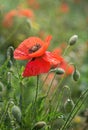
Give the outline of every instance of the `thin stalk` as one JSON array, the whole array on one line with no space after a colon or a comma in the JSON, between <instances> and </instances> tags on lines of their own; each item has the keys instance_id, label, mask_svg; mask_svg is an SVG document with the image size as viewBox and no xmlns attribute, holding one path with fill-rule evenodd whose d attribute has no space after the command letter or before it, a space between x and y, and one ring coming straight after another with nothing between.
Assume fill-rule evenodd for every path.
<instances>
[{"instance_id":1,"label":"thin stalk","mask_svg":"<svg viewBox=\"0 0 88 130\"><path fill-rule=\"evenodd\" d=\"M67 45L67 46L63 54L64 57L66 53L70 47L70 45Z\"/></svg>"},{"instance_id":2,"label":"thin stalk","mask_svg":"<svg viewBox=\"0 0 88 130\"><path fill-rule=\"evenodd\" d=\"M39 75L37 75L37 82L36 91L35 100L35 104L37 102L38 94L39 81Z\"/></svg>"},{"instance_id":3,"label":"thin stalk","mask_svg":"<svg viewBox=\"0 0 88 130\"><path fill-rule=\"evenodd\" d=\"M0 124L2 127L2 122L5 117L9 107L9 103L7 103L6 108L2 116L1 115Z\"/></svg>"},{"instance_id":4,"label":"thin stalk","mask_svg":"<svg viewBox=\"0 0 88 130\"><path fill-rule=\"evenodd\" d=\"M88 89L86 89L81 96L80 96L75 105L68 117L64 125L60 130L63 130L67 127L74 117L79 110L80 108L83 104L85 100L88 95L87 93L87 96L86 93L88 92ZM75 110L77 106L77 110L75 112ZM85 96L86 95L86 97L83 96ZM79 102L81 101L81 103ZM80 103L80 106L79 104ZM72 114L73 114L73 115L72 116ZM84 97L84 98L83 98L83 97Z\"/></svg>"},{"instance_id":5,"label":"thin stalk","mask_svg":"<svg viewBox=\"0 0 88 130\"><path fill-rule=\"evenodd\" d=\"M57 92L59 87L63 81L65 77L65 73L64 75L60 81L55 91L54 92L53 97L52 95L51 100L53 100Z\"/></svg>"},{"instance_id":6,"label":"thin stalk","mask_svg":"<svg viewBox=\"0 0 88 130\"><path fill-rule=\"evenodd\" d=\"M49 71L43 82L41 86L43 87L50 73Z\"/></svg>"},{"instance_id":7,"label":"thin stalk","mask_svg":"<svg viewBox=\"0 0 88 130\"><path fill-rule=\"evenodd\" d=\"M37 117L37 105L38 95L39 83L39 75L37 75L37 84L36 89L35 100L35 104L34 102L35 106L34 104L35 108L35 120Z\"/></svg>"},{"instance_id":8,"label":"thin stalk","mask_svg":"<svg viewBox=\"0 0 88 130\"><path fill-rule=\"evenodd\" d=\"M21 81L20 84L20 108L22 113L22 117L21 128L23 130L23 119L24 107L24 87Z\"/></svg>"},{"instance_id":9,"label":"thin stalk","mask_svg":"<svg viewBox=\"0 0 88 130\"><path fill-rule=\"evenodd\" d=\"M56 72L51 82L48 90L46 96L47 97L49 93L52 86L54 80L56 76Z\"/></svg>"}]
</instances>

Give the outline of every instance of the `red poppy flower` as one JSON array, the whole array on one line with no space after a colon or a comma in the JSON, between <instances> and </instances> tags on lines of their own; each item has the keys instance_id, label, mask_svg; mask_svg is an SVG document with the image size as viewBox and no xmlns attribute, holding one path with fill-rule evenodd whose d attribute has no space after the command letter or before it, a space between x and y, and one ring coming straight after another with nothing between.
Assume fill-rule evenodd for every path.
<instances>
[{"instance_id":1,"label":"red poppy flower","mask_svg":"<svg viewBox=\"0 0 88 130\"><path fill-rule=\"evenodd\" d=\"M51 68L54 68L58 66L62 63L63 59L61 56L57 55L54 53L46 51L43 57L42 57L44 60L49 62L51 66Z\"/></svg>"},{"instance_id":2,"label":"red poppy flower","mask_svg":"<svg viewBox=\"0 0 88 130\"><path fill-rule=\"evenodd\" d=\"M25 77L34 76L44 73L47 73L53 66L54 68L60 65L63 59L62 57L56 56L54 55L50 52L45 52L45 54L40 57L36 58L35 59L28 62L23 73L24 78Z\"/></svg>"},{"instance_id":3,"label":"red poppy flower","mask_svg":"<svg viewBox=\"0 0 88 130\"><path fill-rule=\"evenodd\" d=\"M68 13L69 11L69 7L67 3L62 3L60 7L60 12L64 13Z\"/></svg>"},{"instance_id":4,"label":"red poppy flower","mask_svg":"<svg viewBox=\"0 0 88 130\"><path fill-rule=\"evenodd\" d=\"M30 9L18 9L18 16L22 16L20 17L24 16L30 18L34 18L34 14L32 10Z\"/></svg>"},{"instance_id":5,"label":"red poppy flower","mask_svg":"<svg viewBox=\"0 0 88 130\"><path fill-rule=\"evenodd\" d=\"M6 14L3 21L3 26L6 27L11 27L13 23L13 19L15 15L16 16L17 15L17 11L16 10L12 10Z\"/></svg>"},{"instance_id":6,"label":"red poppy flower","mask_svg":"<svg viewBox=\"0 0 88 130\"><path fill-rule=\"evenodd\" d=\"M40 38L36 37L30 37L22 42L14 52L14 58L20 60L27 60L31 58L38 57L43 55L47 49L50 43L51 38L53 37L51 36L46 36L48 37L44 40L46 41L42 41Z\"/></svg>"},{"instance_id":7,"label":"red poppy flower","mask_svg":"<svg viewBox=\"0 0 88 130\"><path fill-rule=\"evenodd\" d=\"M41 58L37 58L33 60L28 62L23 73L24 78L25 77L34 76L44 73L47 73L50 69L50 63L44 60L40 57Z\"/></svg>"}]
</instances>

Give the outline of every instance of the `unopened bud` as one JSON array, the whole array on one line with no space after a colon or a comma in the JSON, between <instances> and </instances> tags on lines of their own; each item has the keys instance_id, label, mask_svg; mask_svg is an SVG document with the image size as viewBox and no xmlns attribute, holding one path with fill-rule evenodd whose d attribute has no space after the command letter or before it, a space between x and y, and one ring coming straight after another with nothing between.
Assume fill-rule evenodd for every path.
<instances>
[{"instance_id":1,"label":"unopened bud","mask_svg":"<svg viewBox=\"0 0 88 130\"><path fill-rule=\"evenodd\" d=\"M74 106L74 102L70 99L68 98L65 103L64 106L65 111L66 113L70 113Z\"/></svg>"},{"instance_id":2,"label":"unopened bud","mask_svg":"<svg viewBox=\"0 0 88 130\"><path fill-rule=\"evenodd\" d=\"M12 108L12 114L16 120L16 121L20 123L21 121L22 114L20 108L18 106L14 105Z\"/></svg>"},{"instance_id":3,"label":"unopened bud","mask_svg":"<svg viewBox=\"0 0 88 130\"><path fill-rule=\"evenodd\" d=\"M78 39L78 35L73 35L69 40L69 44L70 46L74 45L77 41Z\"/></svg>"},{"instance_id":4,"label":"unopened bud","mask_svg":"<svg viewBox=\"0 0 88 130\"><path fill-rule=\"evenodd\" d=\"M7 64L7 67L10 68L11 68L13 64L11 60L9 60Z\"/></svg>"},{"instance_id":5,"label":"unopened bud","mask_svg":"<svg viewBox=\"0 0 88 130\"><path fill-rule=\"evenodd\" d=\"M79 71L75 68L75 69L72 76L73 76L73 79L74 81L78 81L80 77L80 75Z\"/></svg>"},{"instance_id":6,"label":"unopened bud","mask_svg":"<svg viewBox=\"0 0 88 130\"><path fill-rule=\"evenodd\" d=\"M53 69L49 72L54 72L59 75L61 75L65 73L64 69L60 68L56 68L54 69Z\"/></svg>"},{"instance_id":7,"label":"unopened bud","mask_svg":"<svg viewBox=\"0 0 88 130\"><path fill-rule=\"evenodd\" d=\"M8 46L7 53L7 59L9 59L10 60L13 56L14 49L11 45L9 48Z\"/></svg>"},{"instance_id":8,"label":"unopened bud","mask_svg":"<svg viewBox=\"0 0 88 130\"><path fill-rule=\"evenodd\" d=\"M44 121L40 121L38 122L34 125L33 130L38 130L44 127L46 124Z\"/></svg>"}]
</instances>

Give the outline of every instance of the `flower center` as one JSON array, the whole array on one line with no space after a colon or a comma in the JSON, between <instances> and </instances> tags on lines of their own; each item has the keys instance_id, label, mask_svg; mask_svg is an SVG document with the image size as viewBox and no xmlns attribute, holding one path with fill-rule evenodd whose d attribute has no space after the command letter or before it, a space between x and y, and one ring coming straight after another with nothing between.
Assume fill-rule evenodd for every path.
<instances>
[{"instance_id":1,"label":"flower center","mask_svg":"<svg viewBox=\"0 0 88 130\"><path fill-rule=\"evenodd\" d=\"M28 49L29 53L33 53L40 49L41 47L41 45L37 43L35 44L37 45L32 46L29 50Z\"/></svg>"}]
</instances>

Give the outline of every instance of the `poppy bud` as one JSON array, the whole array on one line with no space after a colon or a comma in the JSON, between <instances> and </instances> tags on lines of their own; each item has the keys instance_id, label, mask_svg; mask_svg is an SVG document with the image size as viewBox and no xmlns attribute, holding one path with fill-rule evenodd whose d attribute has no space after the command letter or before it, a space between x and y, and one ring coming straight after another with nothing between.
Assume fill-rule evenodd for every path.
<instances>
[{"instance_id":1,"label":"poppy bud","mask_svg":"<svg viewBox=\"0 0 88 130\"><path fill-rule=\"evenodd\" d=\"M65 103L64 106L65 111L66 113L70 113L74 106L74 102L70 99L68 98Z\"/></svg>"},{"instance_id":2,"label":"poppy bud","mask_svg":"<svg viewBox=\"0 0 88 130\"><path fill-rule=\"evenodd\" d=\"M38 130L44 127L46 124L44 121L40 121L38 122L34 125L33 130Z\"/></svg>"},{"instance_id":3,"label":"poppy bud","mask_svg":"<svg viewBox=\"0 0 88 130\"><path fill-rule=\"evenodd\" d=\"M75 68L75 69L72 76L73 76L73 79L74 81L78 81L80 77L80 75L79 71Z\"/></svg>"},{"instance_id":4,"label":"poppy bud","mask_svg":"<svg viewBox=\"0 0 88 130\"><path fill-rule=\"evenodd\" d=\"M69 44L70 46L74 45L77 41L78 37L78 35L73 35L69 40Z\"/></svg>"},{"instance_id":5,"label":"poppy bud","mask_svg":"<svg viewBox=\"0 0 88 130\"><path fill-rule=\"evenodd\" d=\"M12 114L16 120L17 122L21 123L21 119L22 115L20 108L18 106L14 105L12 108Z\"/></svg>"},{"instance_id":6,"label":"poppy bud","mask_svg":"<svg viewBox=\"0 0 88 130\"><path fill-rule=\"evenodd\" d=\"M11 68L13 64L11 60L9 60L7 64L7 67L10 68Z\"/></svg>"},{"instance_id":7,"label":"poppy bud","mask_svg":"<svg viewBox=\"0 0 88 130\"><path fill-rule=\"evenodd\" d=\"M59 75L61 75L65 73L64 69L60 68L56 68L54 69L53 69L49 72L54 72Z\"/></svg>"},{"instance_id":8,"label":"poppy bud","mask_svg":"<svg viewBox=\"0 0 88 130\"><path fill-rule=\"evenodd\" d=\"M9 59L10 60L13 56L14 49L11 45L9 48L8 46L7 53L7 59Z\"/></svg>"}]
</instances>

